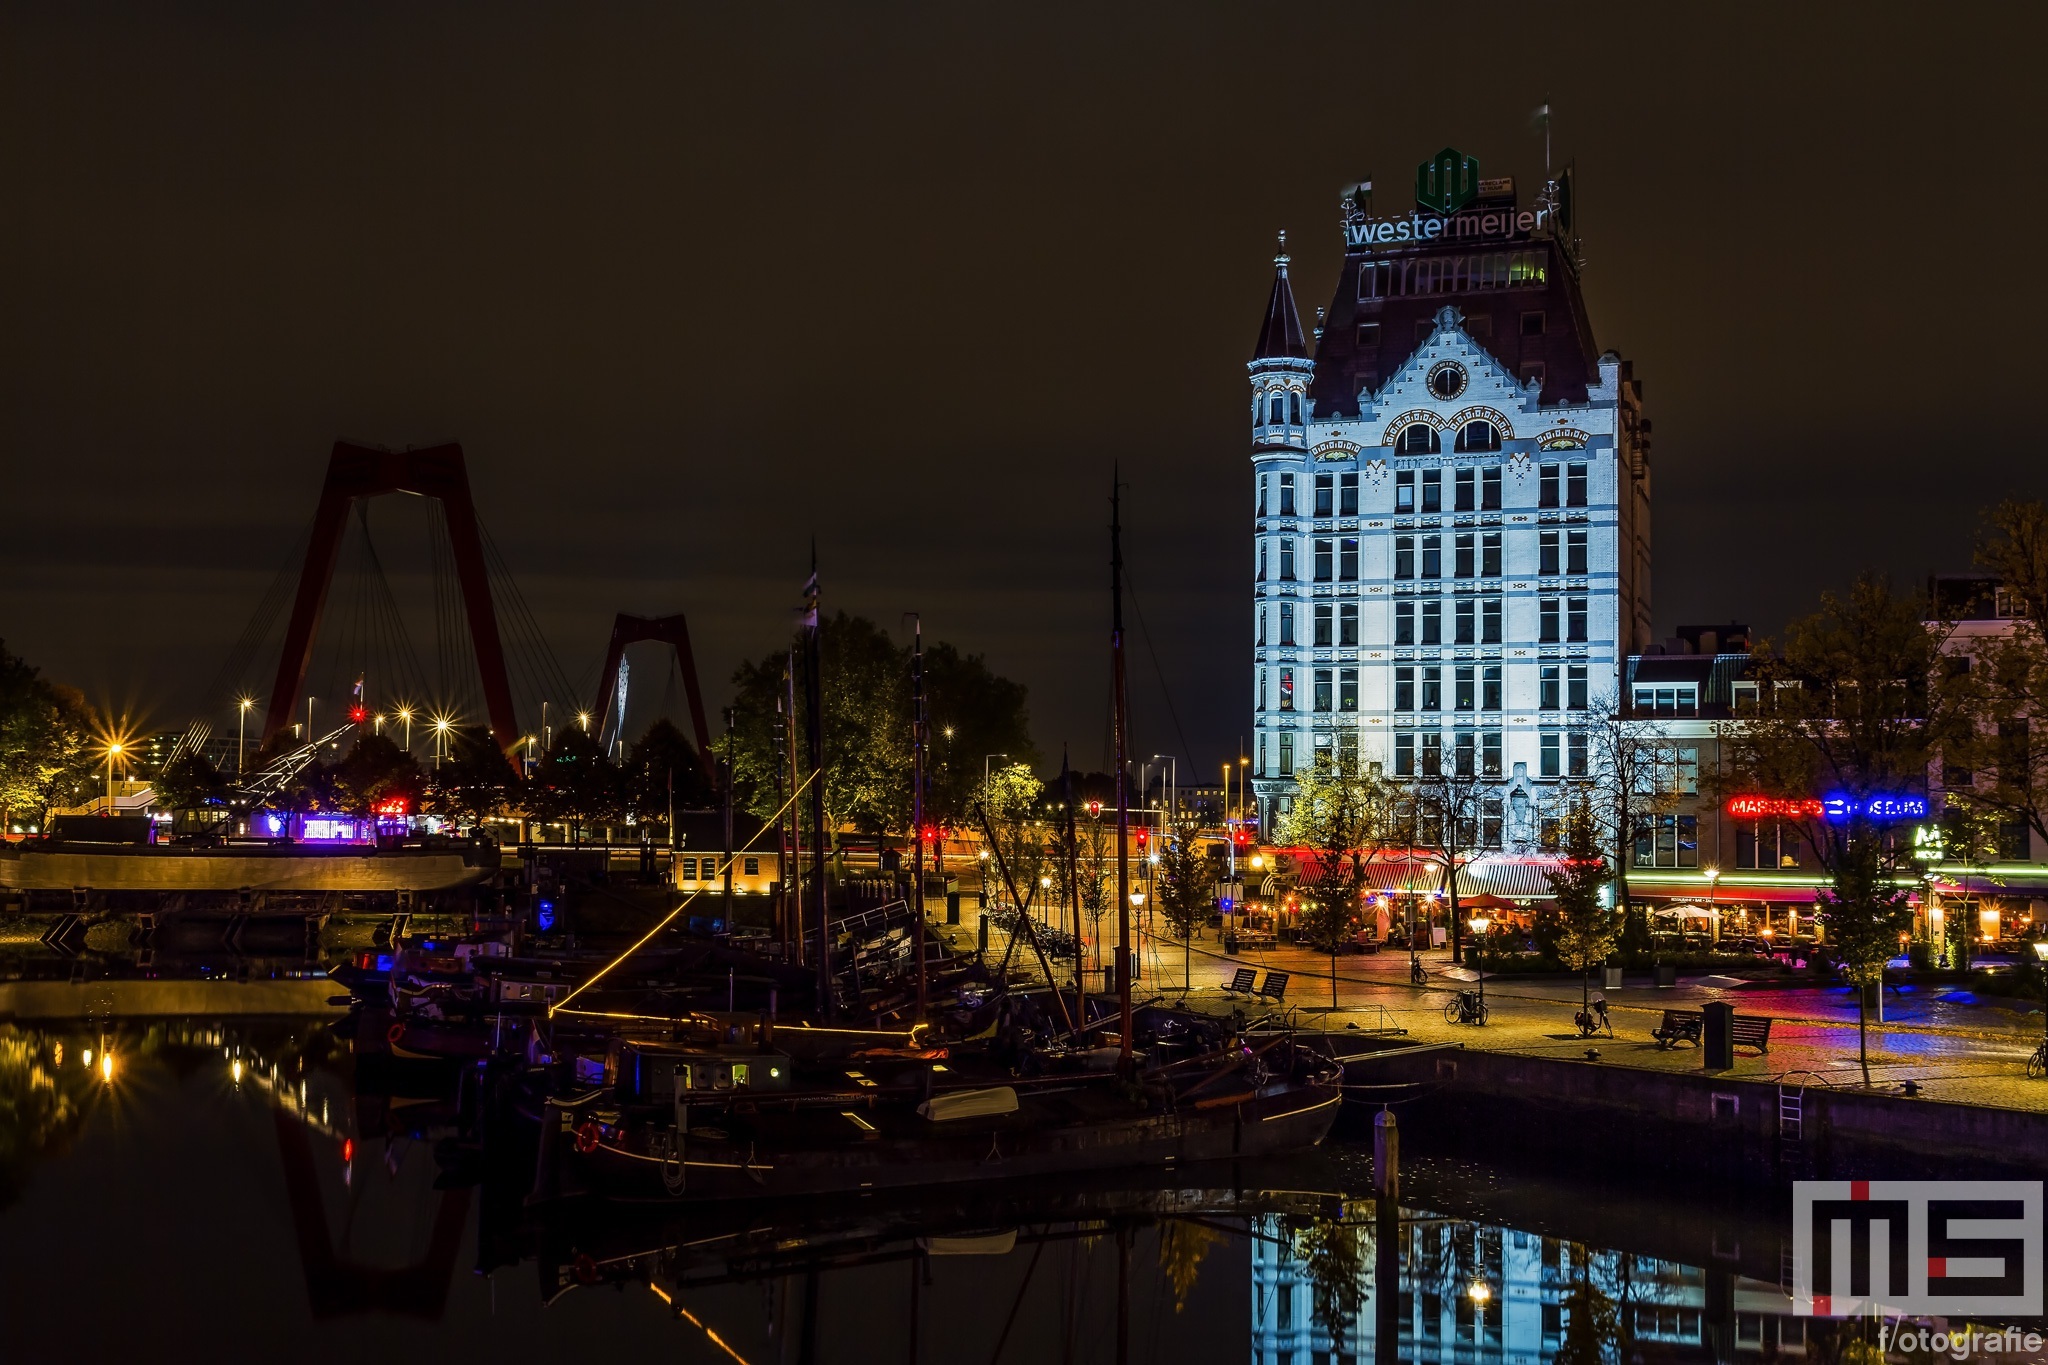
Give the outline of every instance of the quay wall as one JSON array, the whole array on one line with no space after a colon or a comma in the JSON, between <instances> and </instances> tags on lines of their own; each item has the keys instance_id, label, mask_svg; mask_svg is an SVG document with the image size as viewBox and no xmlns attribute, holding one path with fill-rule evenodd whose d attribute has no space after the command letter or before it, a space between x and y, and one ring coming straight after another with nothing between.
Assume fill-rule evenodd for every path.
<instances>
[{"instance_id":1,"label":"quay wall","mask_svg":"<svg viewBox=\"0 0 2048 1365\"><path fill-rule=\"evenodd\" d=\"M1401 1128L1425 1151L1495 1158L1526 1156L1609 1167L1617 1165L1686 1184L1700 1179L1778 1184L1792 1179L1873 1179L2037 1176L2048 1159L2048 1113L1958 1104L1826 1084L1809 1075L1788 1077L1789 1083L1637 1069L1605 1063L1459 1049L1391 1056L1372 1064L1364 1081L1409 1084L1403 1089L1363 1091L1357 1098L1394 1101Z\"/></svg>"}]
</instances>

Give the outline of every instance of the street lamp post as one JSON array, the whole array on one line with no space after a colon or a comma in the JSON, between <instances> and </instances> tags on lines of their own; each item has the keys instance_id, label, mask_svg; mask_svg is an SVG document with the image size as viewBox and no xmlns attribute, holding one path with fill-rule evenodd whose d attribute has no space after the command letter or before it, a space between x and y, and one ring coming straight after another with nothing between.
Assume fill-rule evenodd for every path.
<instances>
[{"instance_id":1,"label":"street lamp post","mask_svg":"<svg viewBox=\"0 0 2048 1365\"><path fill-rule=\"evenodd\" d=\"M1468 923L1474 934L1474 964L1477 970L1478 1001L1481 1015L1484 1015L1484 938L1490 927L1490 918L1484 915L1479 915L1471 918Z\"/></svg>"},{"instance_id":2,"label":"street lamp post","mask_svg":"<svg viewBox=\"0 0 2048 1365\"><path fill-rule=\"evenodd\" d=\"M1710 941L1718 944L1719 934L1719 925L1715 899L1716 886L1720 873L1719 868L1710 866L1703 871L1709 888Z\"/></svg>"},{"instance_id":3,"label":"street lamp post","mask_svg":"<svg viewBox=\"0 0 2048 1365\"><path fill-rule=\"evenodd\" d=\"M124 746L119 740L108 742L107 751L107 799L109 816L113 814L115 801L114 782L115 761L123 754Z\"/></svg>"},{"instance_id":4,"label":"street lamp post","mask_svg":"<svg viewBox=\"0 0 2048 1365\"><path fill-rule=\"evenodd\" d=\"M436 735L435 758L435 767L438 772L447 747L447 734L451 724L447 718L443 717L434 719L433 726Z\"/></svg>"},{"instance_id":5,"label":"street lamp post","mask_svg":"<svg viewBox=\"0 0 2048 1365\"><path fill-rule=\"evenodd\" d=\"M238 704L238 732L237 775L242 775L245 771L245 751L246 721L248 714L254 703L254 698L242 697Z\"/></svg>"},{"instance_id":6,"label":"street lamp post","mask_svg":"<svg viewBox=\"0 0 2048 1365\"><path fill-rule=\"evenodd\" d=\"M397 713L404 724L405 748L407 753L410 754L410 730L413 713L409 706L402 706Z\"/></svg>"}]
</instances>

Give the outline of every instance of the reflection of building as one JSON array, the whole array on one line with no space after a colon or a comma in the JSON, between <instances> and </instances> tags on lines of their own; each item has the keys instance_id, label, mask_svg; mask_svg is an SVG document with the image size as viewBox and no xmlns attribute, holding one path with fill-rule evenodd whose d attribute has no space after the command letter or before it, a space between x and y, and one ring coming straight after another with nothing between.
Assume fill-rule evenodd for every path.
<instances>
[{"instance_id":1,"label":"reflection of building","mask_svg":"<svg viewBox=\"0 0 2048 1365\"><path fill-rule=\"evenodd\" d=\"M1639 386L1618 354L1597 350L1581 294L1568 182L1551 181L1524 207L1511 179L1478 180L1475 162L1444 152L1442 182L1418 176L1418 209L1375 218L1371 185L1356 187L1343 202L1346 252L1330 305L1311 339L1303 334L1283 252L1253 359L1254 783L1262 829L1291 798L1294 774L1321 753L1352 751L1395 777L1427 776L1441 767L1499 782L1496 809L1558 777L1572 712L1615 691L1620 657L1647 644L1649 627L1649 443Z\"/></svg>"},{"instance_id":2,"label":"reflection of building","mask_svg":"<svg viewBox=\"0 0 2048 1365\"><path fill-rule=\"evenodd\" d=\"M1538 1365L1555 1357L1566 1341L1573 1307L1589 1291L1614 1303L1619 1333L1658 1360L1727 1360L1731 1351L1804 1353L1804 1320L1792 1317L1789 1293L1776 1285L1648 1256L1586 1247L1537 1234L1407 1209L1401 1224L1398 1338L1391 1356L1405 1365ZM1257 1220L1252 1255L1252 1365L1349 1365L1378 1359L1372 1220L1360 1205L1354 1222L1333 1236L1356 1235L1356 1245L1333 1252L1331 1224L1307 1225L1273 1215ZM1351 1308L1337 1333L1316 1300L1351 1282ZM1355 1278L1338 1273L1355 1263Z\"/></svg>"}]
</instances>

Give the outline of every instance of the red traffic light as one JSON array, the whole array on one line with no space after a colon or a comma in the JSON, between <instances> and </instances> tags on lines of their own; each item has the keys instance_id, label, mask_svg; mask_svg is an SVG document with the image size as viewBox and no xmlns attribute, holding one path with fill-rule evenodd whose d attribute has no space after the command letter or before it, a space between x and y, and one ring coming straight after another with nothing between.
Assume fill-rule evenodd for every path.
<instances>
[{"instance_id":1,"label":"red traffic light","mask_svg":"<svg viewBox=\"0 0 2048 1365\"><path fill-rule=\"evenodd\" d=\"M934 842L939 838L940 832L936 826L927 825L922 828L921 836L924 842Z\"/></svg>"},{"instance_id":2,"label":"red traffic light","mask_svg":"<svg viewBox=\"0 0 2048 1365\"><path fill-rule=\"evenodd\" d=\"M1142 848L1147 846L1149 839L1149 831L1143 828L1136 830L1136 840L1139 847Z\"/></svg>"},{"instance_id":3,"label":"red traffic light","mask_svg":"<svg viewBox=\"0 0 2048 1365\"><path fill-rule=\"evenodd\" d=\"M1098 800L1091 800L1087 802L1085 807L1091 816L1099 816L1103 808L1103 803Z\"/></svg>"},{"instance_id":4,"label":"red traffic light","mask_svg":"<svg viewBox=\"0 0 2048 1365\"><path fill-rule=\"evenodd\" d=\"M1249 832L1243 829L1238 829L1233 831L1233 841L1241 846L1250 844L1250 836Z\"/></svg>"}]
</instances>

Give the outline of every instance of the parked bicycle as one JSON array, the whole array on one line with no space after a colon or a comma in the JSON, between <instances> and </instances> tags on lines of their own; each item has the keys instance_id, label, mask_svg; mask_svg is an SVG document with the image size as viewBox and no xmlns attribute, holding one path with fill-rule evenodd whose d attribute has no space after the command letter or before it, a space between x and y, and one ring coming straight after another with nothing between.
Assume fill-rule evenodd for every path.
<instances>
[{"instance_id":1,"label":"parked bicycle","mask_svg":"<svg viewBox=\"0 0 2048 1365\"><path fill-rule=\"evenodd\" d=\"M1446 1023L1467 1023L1484 1027L1488 1018L1488 1008L1477 991L1462 991L1445 1006L1444 1015Z\"/></svg>"},{"instance_id":2,"label":"parked bicycle","mask_svg":"<svg viewBox=\"0 0 2048 1365\"><path fill-rule=\"evenodd\" d=\"M2035 1050L2029 1058L2027 1065L2027 1074L2030 1079L2038 1079L2048 1075L2048 1040L2044 1040Z\"/></svg>"},{"instance_id":3,"label":"parked bicycle","mask_svg":"<svg viewBox=\"0 0 2048 1365\"><path fill-rule=\"evenodd\" d=\"M1410 978L1412 984L1419 987L1425 985L1428 979L1426 970L1418 958L1411 958Z\"/></svg>"},{"instance_id":4,"label":"parked bicycle","mask_svg":"<svg viewBox=\"0 0 2048 1365\"><path fill-rule=\"evenodd\" d=\"M1605 999L1596 997L1590 1002L1590 1007L1575 1013L1574 1022L1581 1037L1592 1037L1604 1033L1609 1039L1615 1035Z\"/></svg>"}]
</instances>

